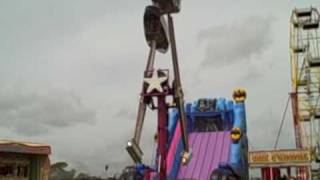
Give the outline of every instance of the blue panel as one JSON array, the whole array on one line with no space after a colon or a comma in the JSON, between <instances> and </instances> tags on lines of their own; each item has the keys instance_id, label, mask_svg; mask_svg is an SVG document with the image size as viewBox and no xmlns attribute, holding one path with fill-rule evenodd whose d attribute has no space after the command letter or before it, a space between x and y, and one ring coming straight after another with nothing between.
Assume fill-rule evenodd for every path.
<instances>
[{"instance_id":1,"label":"blue panel","mask_svg":"<svg viewBox=\"0 0 320 180\"><path fill-rule=\"evenodd\" d=\"M237 103L235 104L234 105L234 118L233 127L236 127L240 128L243 134L241 138L238 142L234 142L231 146L230 162L229 166L233 169L234 172L241 176L246 176L248 165L246 165L244 159L244 154L248 150L243 147L247 147L246 125L245 107L245 103Z\"/></svg>"},{"instance_id":2,"label":"blue panel","mask_svg":"<svg viewBox=\"0 0 320 180\"><path fill-rule=\"evenodd\" d=\"M237 103L236 105L235 103L234 110L234 127L240 127L244 134L246 134L247 130L246 132L246 121L245 108L245 104L243 103Z\"/></svg>"},{"instance_id":3,"label":"blue panel","mask_svg":"<svg viewBox=\"0 0 320 180\"><path fill-rule=\"evenodd\" d=\"M229 100L226 105L227 106L227 110L233 110L234 105L233 101L231 101Z\"/></svg>"},{"instance_id":4,"label":"blue panel","mask_svg":"<svg viewBox=\"0 0 320 180\"><path fill-rule=\"evenodd\" d=\"M169 174L168 175L168 179L170 180L174 180L178 174L181 161L181 154L183 150L183 144L182 139L180 136L179 139L180 137L175 154L173 165L171 170ZM178 124L179 117L178 110L175 108L173 108L169 113L169 130L170 134L169 141L171 144L173 136L175 132L177 124ZM186 107L186 112L190 111L191 103L188 108L188 103ZM188 123L188 119L190 119L191 118L187 118L187 126L189 125L193 125L190 123Z\"/></svg>"},{"instance_id":5,"label":"blue panel","mask_svg":"<svg viewBox=\"0 0 320 180\"><path fill-rule=\"evenodd\" d=\"M240 141L237 143L233 143L231 146L230 161L230 163L235 164L239 164L240 166L241 158L241 145Z\"/></svg>"},{"instance_id":6,"label":"blue panel","mask_svg":"<svg viewBox=\"0 0 320 180\"><path fill-rule=\"evenodd\" d=\"M169 120L168 124L169 138L169 144L171 144L171 141L176 127L178 120L178 110L175 108L171 108L169 111Z\"/></svg>"},{"instance_id":7,"label":"blue panel","mask_svg":"<svg viewBox=\"0 0 320 180\"><path fill-rule=\"evenodd\" d=\"M186 106L186 114L187 126L187 130L188 132L192 132L193 128L194 128L193 125L194 125L193 120L190 116L187 115L190 114L192 110L192 105L191 103L187 103Z\"/></svg>"},{"instance_id":8,"label":"blue panel","mask_svg":"<svg viewBox=\"0 0 320 180\"><path fill-rule=\"evenodd\" d=\"M181 163L181 154L183 151L183 143L181 138L180 137L179 143L177 147L177 151L176 152L174 161L173 166L170 173L169 172L168 179L171 180L175 180L178 174Z\"/></svg>"},{"instance_id":9,"label":"blue panel","mask_svg":"<svg viewBox=\"0 0 320 180\"><path fill-rule=\"evenodd\" d=\"M221 111L219 112L224 111L226 110L226 100L223 98L219 98L217 101L217 106L216 107L217 111Z\"/></svg>"}]
</instances>

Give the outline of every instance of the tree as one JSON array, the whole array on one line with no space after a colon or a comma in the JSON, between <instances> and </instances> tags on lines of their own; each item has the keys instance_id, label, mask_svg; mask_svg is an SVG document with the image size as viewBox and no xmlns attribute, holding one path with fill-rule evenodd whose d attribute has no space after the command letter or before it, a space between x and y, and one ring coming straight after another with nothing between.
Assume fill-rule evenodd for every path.
<instances>
[{"instance_id":1,"label":"tree","mask_svg":"<svg viewBox=\"0 0 320 180\"><path fill-rule=\"evenodd\" d=\"M53 180L70 180L74 179L76 172L74 169L72 169L69 171L65 169L69 166L68 165L66 162L58 162L52 165L51 166L50 175L50 179Z\"/></svg>"}]
</instances>

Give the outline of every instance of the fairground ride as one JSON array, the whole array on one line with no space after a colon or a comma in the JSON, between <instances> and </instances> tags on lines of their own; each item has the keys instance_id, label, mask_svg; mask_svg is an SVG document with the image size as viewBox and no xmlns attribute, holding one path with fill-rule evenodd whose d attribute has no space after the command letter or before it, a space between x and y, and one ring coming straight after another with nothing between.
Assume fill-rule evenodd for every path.
<instances>
[{"instance_id":1,"label":"fairground ride","mask_svg":"<svg viewBox=\"0 0 320 180\"><path fill-rule=\"evenodd\" d=\"M307 148L311 149L315 148L319 153L320 139L320 93L320 54L319 49L320 45L319 28L320 14L316 8L310 7L312 8L298 9L294 9L292 13L290 27L290 52L292 90L291 97L294 125L296 148Z\"/></svg>"},{"instance_id":2,"label":"fairground ride","mask_svg":"<svg viewBox=\"0 0 320 180\"><path fill-rule=\"evenodd\" d=\"M126 149L134 162L134 166L130 166L126 168L124 174L118 179L141 179L148 180L155 179L159 180L190 179L210 179L214 180L227 179L235 180L237 179L248 180L248 145L246 125L245 106L246 92L242 89L237 89L233 95L234 101L229 101L223 98L206 98L200 99L192 103L185 103L180 77L178 59L172 14L180 12L180 0L152 0L152 5L146 7L144 17L144 26L146 41L150 48L149 55L144 73L144 77L138 109L134 137L127 144ZM157 144L154 162L150 165L143 164L143 152L139 145L141 137L145 115L147 108L157 111L158 115L156 139ZM169 69L159 69L154 66L156 52L166 53L170 46L171 50L173 69L173 81L169 80Z\"/></svg>"},{"instance_id":3,"label":"fairground ride","mask_svg":"<svg viewBox=\"0 0 320 180\"><path fill-rule=\"evenodd\" d=\"M254 151L250 152L249 159L251 168L257 168L261 169L262 180L271 180L281 178L281 175L285 170L288 177L294 177L299 180L315 179L319 179L319 170L313 165L320 162L320 54L319 50L320 46L319 28L320 16L318 9L310 6L310 8L294 9L290 19L290 52L291 80L292 90L288 99L274 148L274 150ZM296 149L278 149L279 138L287 110L290 101L291 99L294 129L294 134Z\"/></svg>"}]
</instances>

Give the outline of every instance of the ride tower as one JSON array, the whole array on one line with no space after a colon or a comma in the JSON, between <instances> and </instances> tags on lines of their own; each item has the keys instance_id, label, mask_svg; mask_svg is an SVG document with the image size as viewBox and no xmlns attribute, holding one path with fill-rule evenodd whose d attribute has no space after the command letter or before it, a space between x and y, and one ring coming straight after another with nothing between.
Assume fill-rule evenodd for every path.
<instances>
[{"instance_id":1,"label":"ride tower","mask_svg":"<svg viewBox=\"0 0 320 180\"><path fill-rule=\"evenodd\" d=\"M184 105L184 97L180 77L178 58L175 39L174 24L171 14L180 12L180 0L152 0L152 4L146 7L144 15L144 28L146 41L150 49L146 67L144 73L143 83L139 103L134 136L128 143L126 148L133 161L141 172L136 173L142 175L144 179L148 179L155 178L161 180L167 180L167 156L169 144L168 143L168 117L170 108L174 108L178 109L179 115L179 119L182 132L183 142L183 153L181 153L181 158L182 164L187 164L191 158L191 152L189 148L188 137L186 126L186 121ZM152 167L148 165L144 165L142 160L143 152L139 145L141 137L146 110L149 108L158 112L157 130L157 148L156 167ZM173 68L173 81L169 81L169 69L159 69L154 66L156 52L165 53L168 51L169 47L171 47L172 62ZM171 97L172 101L168 101L169 97Z\"/></svg>"},{"instance_id":2,"label":"ride tower","mask_svg":"<svg viewBox=\"0 0 320 180\"><path fill-rule=\"evenodd\" d=\"M294 9L292 12L290 23L290 52L291 74L291 81L292 87L291 98L295 137L296 147L299 149L308 149L314 151L319 154L320 140L320 71L320 54L319 49L320 45L319 28L320 15L318 9L311 7L310 8ZM298 169L298 176L305 180L309 175L311 171L309 167ZM318 159L319 155L314 155L314 159Z\"/></svg>"}]
</instances>

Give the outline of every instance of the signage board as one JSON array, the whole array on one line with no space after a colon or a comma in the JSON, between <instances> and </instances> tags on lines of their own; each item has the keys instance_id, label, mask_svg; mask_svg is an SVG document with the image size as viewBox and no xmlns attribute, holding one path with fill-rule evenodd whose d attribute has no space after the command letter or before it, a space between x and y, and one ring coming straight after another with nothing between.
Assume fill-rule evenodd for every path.
<instances>
[{"instance_id":1,"label":"signage board","mask_svg":"<svg viewBox=\"0 0 320 180\"><path fill-rule=\"evenodd\" d=\"M312 151L308 149L293 149L291 150L283 150L263 151L255 151L249 152L249 159L250 167L260 167L281 166L308 166L312 160Z\"/></svg>"}]
</instances>

